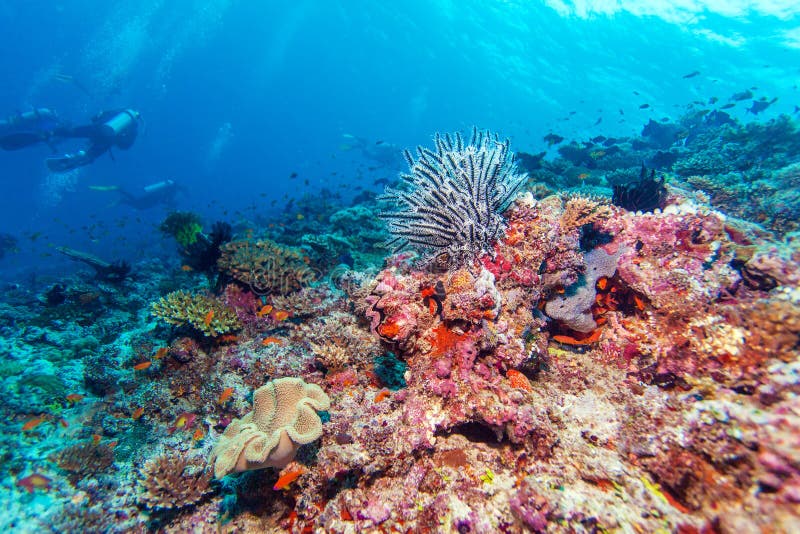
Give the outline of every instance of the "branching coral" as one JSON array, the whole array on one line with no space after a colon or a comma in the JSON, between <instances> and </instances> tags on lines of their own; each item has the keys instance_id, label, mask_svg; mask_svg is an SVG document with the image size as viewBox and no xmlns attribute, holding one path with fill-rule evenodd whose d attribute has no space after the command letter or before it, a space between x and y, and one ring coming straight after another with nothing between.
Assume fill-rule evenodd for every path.
<instances>
[{"instance_id":1,"label":"branching coral","mask_svg":"<svg viewBox=\"0 0 800 534\"><path fill-rule=\"evenodd\" d=\"M269 240L251 241L244 240L229 242L221 247L222 254L218 262L218 267L238 281L248 285L255 292L261 294L287 294L306 286L318 278L317 273L306 264L305 256L300 249L283 246Z\"/></svg>"},{"instance_id":2,"label":"branching coral","mask_svg":"<svg viewBox=\"0 0 800 534\"><path fill-rule=\"evenodd\" d=\"M84 441L63 449L56 454L52 458L60 468L70 473L70 479L74 484L84 478L107 470L113 465L114 459L113 448L105 443L96 443Z\"/></svg>"},{"instance_id":3,"label":"branching coral","mask_svg":"<svg viewBox=\"0 0 800 534\"><path fill-rule=\"evenodd\" d=\"M600 199L577 195L571 197L565 202L564 211L560 218L562 229L567 231L608 218L611 214L611 208Z\"/></svg>"},{"instance_id":4,"label":"branching coral","mask_svg":"<svg viewBox=\"0 0 800 534\"><path fill-rule=\"evenodd\" d=\"M446 255L448 264L464 264L482 253L491 251L491 244L503 234L505 222L501 214L510 204L525 182L525 174L516 174L513 154L509 154L509 140L500 141L499 135L473 128L471 140L466 144L459 133L435 136L435 151L419 146L416 161L408 150L404 153L411 172L400 176L407 189L388 189L383 198L396 204L399 210L382 213L381 217L389 221L389 230L394 237L387 245L398 251L410 245L420 249L429 258Z\"/></svg>"},{"instance_id":5,"label":"branching coral","mask_svg":"<svg viewBox=\"0 0 800 534\"><path fill-rule=\"evenodd\" d=\"M230 473L272 467L284 467L293 460L299 446L317 440L322 434L322 422L316 411L327 410L330 406L330 399L320 386L305 383L301 378L285 377L270 382L255 391L253 411L230 423L212 451L210 462L214 464L215 477L220 478Z\"/></svg>"},{"instance_id":6,"label":"branching coral","mask_svg":"<svg viewBox=\"0 0 800 534\"><path fill-rule=\"evenodd\" d=\"M139 482L141 490L138 497L138 502L151 509L161 510L182 508L196 504L207 494L211 491L209 484L210 480L210 474L200 460L187 458L182 455L164 454L148 461L140 470L140 477Z\"/></svg>"},{"instance_id":7,"label":"branching coral","mask_svg":"<svg viewBox=\"0 0 800 534\"><path fill-rule=\"evenodd\" d=\"M170 324L178 326L190 325L207 336L214 337L234 331L240 328L240 323L234 311L215 298L199 294L193 294L183 291L176 291L167 295L151 305L151 313L155 316Z\"/></svg>"}]
</instances>

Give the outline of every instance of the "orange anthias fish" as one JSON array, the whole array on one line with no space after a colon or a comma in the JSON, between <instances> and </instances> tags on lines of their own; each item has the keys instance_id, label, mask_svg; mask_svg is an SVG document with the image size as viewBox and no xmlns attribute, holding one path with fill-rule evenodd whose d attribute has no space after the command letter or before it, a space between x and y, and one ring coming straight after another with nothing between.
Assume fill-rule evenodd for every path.
<instances>
[{"instance_id":1,"label":"orange anthias fish","mask_svg":"<svg viewBox=\"0 0 800 534\"><path fill-rule=\"evenodd\" d=\"M136 371L142 371L147 369L152 365L152 361L145 361L134 365L133 369Z\"/></svg>"},{"instance_id":2,"label":"orange anthias fish","mask_svg":"<svg viewBox=\"0 0 800 534\"><path fill-rule=\"evenodd\" d=\"M156 352L154 356L155 360L159 360L163 358L167 355L168 351L168 347L160 347Z\"/></svg>"},{"instance_id":3,"label":"orange anthias fish","mask_svg":"<svg viewBox=\"0 0 800 534\"><path fill-rule=\"evenodd\" d=\"M273 306L268 304L266 304L258 311L256 315L260 318L270 314L273 310Z\"/></svg>"},{"instance_id":4,"label":"orange anthias fish","mask_svg":"<svg viewBox=\"0 0 800 534\"><path fill-rule=\"evenodd\" d=\"M92 437L92 441L95 445L99 444L102 438L99 434L93 434Z\"/></svg>"},{"instance_id":5,"label":"orange anthias fish","mask_svg":"<svg viewBox=\"0 0 800 534\"><path fill-rule=\"evenodd\" d=\"M210 326L212 320L214 316L214 312L215 311L211 310L206 315L203 322L206 327Z\"/></svg>"},{"instance_id":6,"label":"orange anthias fish","mask_svg":"<svg viewBox=\"0 0 800 534\"><path fill-rule=\"evenodd\" d=\"M263 346L267 346L271 344L281 344L282 342L283 341L279 338L272 336L270 336L262 340L262 344Z\"/></svg>"},{"instance_id":7,"label":"orange anthias fish","mask_svg":"<svg viewBox=\"0 0 800 534\"><path fill-rule=\"evenodd\" d=\"M177 430L190 428L193 424L197 417L196 415L188 412L183 412L177 417L173 426L167 429L170 434L172 434Z\"/></svg>"},{"instance_id":8,"label":"orange anthias fish","mask_svg":"<svg viewBox=\"0 0 800 534\"><path fill-rule=\"evenodd\" d=\"M131 417L133 420L137 420L142 417L142 416L144 412L144 408L142 407L138 407L133 413Z\"/></svg>"},{"instance_id":9,"label":"orange anthias fish","mask_svg":"<svg viewBox=\"0 0 800 534\"><path fill-rule=\"evenodd\" d=\"M279 310L279 311L274 312L273 317L276 321L281 322L285 320L289 317L289 312L283 310Z\"/></svg>"},{"instance_id":10,"label":"orange anthias fish","mask_svg":"<svg viewBox=\"0 0 800 534\"><path fill-rule=\"evenodd\" d=\"M46 420L44 417L36 417L26 422L22 427L22 431L29 431L34 429Z\"/></svg>"},{"instance_id":11,"label":"orange anthias fish","mask_svg":"<svg viewBox=\"0 0 800 534\"><path fill-rule=\"evenodd\" d=\"M279 490L287 488L288 486L298 478L305 473L305 469L294 469L280 476L274 485L272 490Z\"/></svg>"},{"instance_id":12,"label":"orange anthias fish","mask_svg":"<svg viewBox=\"0 0 800 534\"><path fill-rule=\"evenodd\" d=\"M42 489L49 490L51 481L50 479L38 473L34 473L17 481L16 485L25 489L29 493L33 493L34 489L38 488Z\"/></svg>"},{"instance_id":13,"label":"orange anthias fish","mask_svg":"<svg viewBox=\"0 0 800 534\"><path fill-rule=\"evenodd\" d=\"M227 402L231 397L234 391L234 387L229 387L224 389L222 393L219 395L218 400L217 399L218 404L223 404Z\"/></svg>"},{"instance_id":14,"label":"orange anthias fish","mask_svg":"<svg viewBox=\"0 0 800 534\"><path fill-rule=\"evenodd\" d=\"M203 429L201 428L197 428L192 437L193 441L198 441L202 439L203 439L204 435L205 435Z\"/></svg>"},{"instance_id":15,"label":"orange anthias fish","mask_svg":"<svg viewBox=\"0 0 800 534\"><path fill-rule=\"evenodd\" d=\"M181 268L182 271L186 272L190 272L194 270L191 266L187 265L182 265Z\"/></svg>"},{"instance_id":16,"label":"orange anthias fish","mask_svg":"<svg viewBox=\"0 0 800 534\"><path fill-rule=\"evenodd\" d=\"M66 400L72 403L76 403L79 402L84 399L84 395L74 393L66 396Z\"/></svg>"}]
</instances>

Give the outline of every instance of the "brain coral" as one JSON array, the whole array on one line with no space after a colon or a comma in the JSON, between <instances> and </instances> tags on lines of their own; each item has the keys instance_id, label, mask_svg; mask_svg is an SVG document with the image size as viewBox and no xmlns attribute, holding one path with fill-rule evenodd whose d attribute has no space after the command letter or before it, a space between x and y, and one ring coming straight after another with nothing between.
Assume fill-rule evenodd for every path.
<instances>
[{"instance_id":1,"label":"brain coral","mask_svg":"<svg viewBox=\"0 0 800 534\"><path fill-rule=\"evenodd\" d=\"M229 424L212 451L210 460L214 465L215 478L220 478L230 473L273 467L282 468L292 461L299 446L317 440L322 434L322 422L316 411L327 410L330 406L330 399L318 385L305 383L302 378L284 377L270 382L255 391L253 410L240 419L235 419Z\"/></svg>"}]
</instances>

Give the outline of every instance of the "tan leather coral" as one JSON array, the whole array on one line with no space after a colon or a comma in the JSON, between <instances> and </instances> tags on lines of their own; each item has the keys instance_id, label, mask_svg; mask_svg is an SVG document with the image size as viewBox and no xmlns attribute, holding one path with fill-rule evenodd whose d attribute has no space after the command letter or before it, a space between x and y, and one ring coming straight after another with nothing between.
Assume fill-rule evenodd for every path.
<instances>
[{"instance_id":1,"label":"tan leather coral","mask_svg":"<svg viewBox=\"0 0 800 534\"><path fill-rule=\"evenodd\" d=\"M220 437L211 454L210 460L214 465L215 478L221 478L230 473L272 467L282 468L293 460L298 448L319 438L322 434L322 422L317 412L330 408L330 399L318 385L305 383L302 378L286 377L271 381L255 391L253 411L231 422Z\"/></svg>"}]
</instances>

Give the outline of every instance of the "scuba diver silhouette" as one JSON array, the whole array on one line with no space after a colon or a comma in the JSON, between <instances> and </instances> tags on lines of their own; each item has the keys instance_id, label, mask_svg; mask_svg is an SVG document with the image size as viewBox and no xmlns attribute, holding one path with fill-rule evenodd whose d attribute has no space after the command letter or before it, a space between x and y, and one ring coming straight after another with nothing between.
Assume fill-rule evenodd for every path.
<instances>
[{"instance_id":1,"label":"scuba diver silhouette","mask_svg":"<svg viewBox=\"0 0 800 534\"><path fill-rule=\"evenodd\" d=\"M70 128L59 128L54 132L58 137L71 138L85 138L90 141L84 149L58 156L52 156L47 158L46 162L49 169L54 172L67 172L76 168L90 164L101 155L107 152L114 158L110 148L115 147L125 150L129 149L134 143L138 133L138 126L141 119L139 112L131 109L120 109L101 112L92 118L91 124Z\"/></svg>"},{"instance_id":2,"label":"scuba diver silhouette","mask_svg":"<svg viewBox=\"0 0 800 534\"><path fill-rule=\"evenodd\" d=\"M59 137L58 133L68 127L60 118L56 112L48 108L43 107L24 112L19 112L0 121L0 148L9 151L24 148L41 142L46 143L55 151L54 141Z\"/></svg>"}]
</instances>

